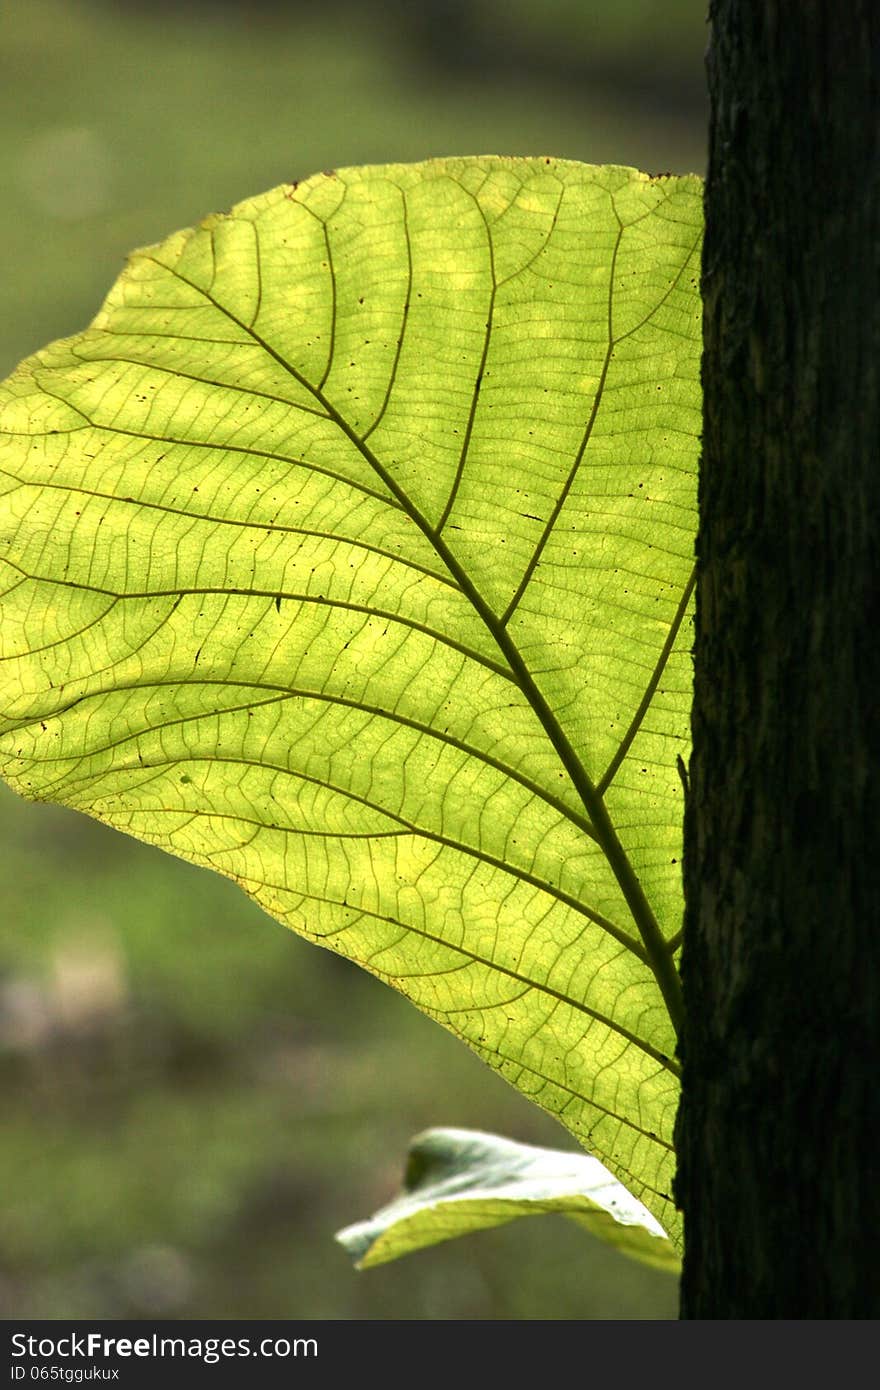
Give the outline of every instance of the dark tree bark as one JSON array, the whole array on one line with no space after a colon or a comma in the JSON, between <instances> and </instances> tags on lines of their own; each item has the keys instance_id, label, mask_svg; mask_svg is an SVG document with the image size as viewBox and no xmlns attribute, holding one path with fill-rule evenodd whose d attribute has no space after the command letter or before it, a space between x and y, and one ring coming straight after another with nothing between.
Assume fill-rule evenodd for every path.
<instances>
[{"instance_id":1,"label":"dark tree bark","mask_svg":"<svg viewBox=\"0 0 880 1390\"><path fill-rule=\"evenodd\" d=\"M710 9L710 163L706 189L704 407L692 759L685 837L684 1033L677 1197L687 1232L681 1316L691 1318L859 1318L880 1316L880 645L880 5L875 0L714 0Z\"/></svg>"}]
</instances>

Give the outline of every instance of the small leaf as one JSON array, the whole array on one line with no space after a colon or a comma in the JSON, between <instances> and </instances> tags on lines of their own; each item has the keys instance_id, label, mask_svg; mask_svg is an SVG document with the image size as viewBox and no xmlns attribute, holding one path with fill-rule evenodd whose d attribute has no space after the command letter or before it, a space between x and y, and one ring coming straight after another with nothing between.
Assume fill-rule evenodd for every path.
<instances>
[{"instance_id":1,"label":"small leaf","mask_svg":"<svg viewBox=\"0 0 880 1390\"><path fill-rule=\"evenodd\" d=\"M430 1245L529 1216L556 1213L567 1215L595 1236L634 1258L669 1272L678 1272L679 1254L649 1211L594 1157L517 1143L494 1135L462 1129L433 1128L415 1137L411 1144L402 1194L371 1217L336 1234L360 1269L373 1267Z\"/></svg>"}]
</instances>

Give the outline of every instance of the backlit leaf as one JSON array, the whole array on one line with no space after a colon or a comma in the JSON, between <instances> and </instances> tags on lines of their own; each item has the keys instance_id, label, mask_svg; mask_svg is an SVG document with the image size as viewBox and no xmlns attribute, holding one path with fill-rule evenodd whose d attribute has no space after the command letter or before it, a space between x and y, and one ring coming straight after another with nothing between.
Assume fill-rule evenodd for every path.
<instances>
[{"instance_id":1,"label":"backlit leaf","mask_svg":"<svg viewBox=\"0 0 880 1390\"><path fill-rule=\"evenodd\" d=\"M700 307L696 279L701 210L699 182L547 160L476 158L340 171L274 190L134 255L90 329L27 360L0 390L0 571L2 630L0 757L6 779L24 796L61 802L231 878L297 932L354 959L402 991L563 1123L642 1199L675 1239L679 1222L669 1199L678 1080L675 1054L681 793L675 758L687 749L690 676L686 617L692 583L699 392Z\"/></svg>"}]
</instances>

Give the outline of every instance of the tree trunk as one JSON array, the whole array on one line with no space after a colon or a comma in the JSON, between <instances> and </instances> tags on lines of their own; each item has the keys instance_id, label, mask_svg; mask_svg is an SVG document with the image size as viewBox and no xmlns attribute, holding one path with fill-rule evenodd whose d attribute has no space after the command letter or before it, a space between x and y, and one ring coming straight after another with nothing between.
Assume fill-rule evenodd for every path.
<instances>
[{"instance_id":1,"label":"tree trunk","mask_svg":"<svg viewBox=\"0 0 880 1390\"><path fill-rule=\"evenodd\" d=\"M683 1101L679 1117L677 1200L685 1215L683 1318L859 1318L880 1316L880 671L880 9L875 0L714 0L710 8L710 163L706 189L704 407L692 758L685 838Z\"/></svg>"}]
</instances>

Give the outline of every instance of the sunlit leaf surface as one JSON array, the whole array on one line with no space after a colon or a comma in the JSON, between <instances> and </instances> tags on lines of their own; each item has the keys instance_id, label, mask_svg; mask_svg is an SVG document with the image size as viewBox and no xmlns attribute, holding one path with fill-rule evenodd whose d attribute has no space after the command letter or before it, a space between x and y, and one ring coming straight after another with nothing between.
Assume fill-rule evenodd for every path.
<instances>
[{"instance_id":1,"label":"sunlit leaf surface","mask_svg":"<svg viewBox=\"0 0 880 1390\"><path fill-rule=\"evenodd\" d=\"M669 1200L676 1101L674 952L681 919L679 753L687 750L690 685L687 613L692 577L699 397L699 182L553 161L477 158L340 171L274 190L134 255L90 329L27 360L0 391L1 758L5 777L24 796L59 801L230 877L291 928L360 962L454 1032L595 1152L677 1238L677 1218Z\"/></svg>"},{"instance_id":2,"label":"sunlit leaf surface","mask_svg":"<svg viewBox=\"0 0 880 1390\"><path fill-rule=\"evenodd\" d=\"M434 1128L412 1140L402 1193L369 1219L341 1230L337 1237L360 1268L369 1268L433 1244L529 1216L558 1213L571 1217L588 1232L633 1257L673 1274L679 1270L677 1251L652 1216L594 1157L541 1148L470 1130Z\"/></svg>"}]
</instances>

